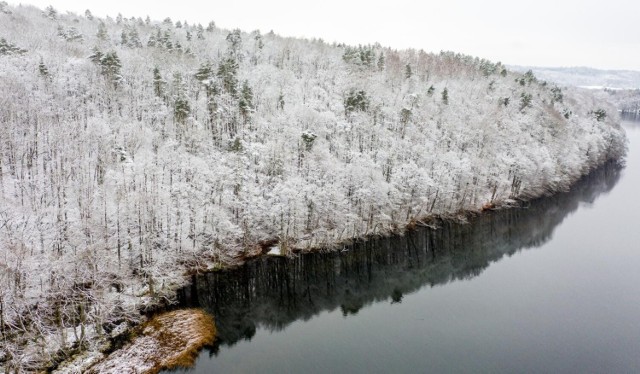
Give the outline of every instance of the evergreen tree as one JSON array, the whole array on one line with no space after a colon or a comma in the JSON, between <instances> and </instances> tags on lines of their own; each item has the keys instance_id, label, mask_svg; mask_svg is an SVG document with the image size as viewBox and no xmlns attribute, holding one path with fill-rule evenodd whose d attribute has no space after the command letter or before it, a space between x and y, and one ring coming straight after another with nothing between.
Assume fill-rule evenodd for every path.
<instances>
[{"instance_id":1,"label":"evergreen tree","mask_svg":"<svg viewBox=\"0 0 640 374\"><path fill-rule=\"evenodd\" d=\"M607 114L605 110L600 108L596 110L591 112L591 113L598 122L600 122L604 121L607 116Z\"/></svg>"},{"instance_id":2,"label":"evergreen tree","mask_svg":"<svg viewBox=\"0 0 640 374\"><path fill-rule=\"evenodd\" d=\"M41 76L45 78L49 78L50 76L49 70L48 69L42 60L41 60L38 66L38 69Z\"/></svg>"},{"instance_id":3,"label":"evergreen tree","mask_svg":"<svg viewBox=\"0 0 640 374\"><path fill-rule=\"evenodd\" d=\"M238 56L242 45L242 41L241 32L239 29L235 29L227 35L226 39L228 43L229 48L229 52L236 56Z\"/></svg>"},{"instance_id":4,"label":"evergreen tree","mask_svg":"<svg viewBox=\"0 0 640 374\"><path fill-rule=\"evenodd\" d=\"M204 40L204 29L202 25L200 24L198 24L196 28L196 36L198 40Z\"/></svg>"},{"instance_id":5,"label":"evergreen tree","mask_svg":"<svg viewBox=\"0 0 640 374\"><path fill-rule=\"evenodd\" d=\"M400 122L404 124L408 123L411 118L412 114L412 112L411 110L407 108L403 108L400 112Z\"/></svg>"},{"instance_id":6,"label":"evergreen tree","mask_svg":"<svg viewBox=\"0 0 640 374\"><path fill-rule=\"evenodd\" d=\"M533 82L537 82L537 80L535 76L532 71L533 70L528 70L524 75L524 79L526 80L528 84L531 84Z\"/></svg>"},{"instance_id":7,"label":"evergreen tree","mask_svg":"<svg viewBox=\"0 0 640 374\"><path fill-rule=\"evenodd\" d=\"M240 97L239 102L239 109L245 123L246 123L251 112L253 108L253 92L248 83L249 82L245 80L242 85Z\"/></svg>"},{"instance_id":8,"label":"evergreen tree","mask_svg":"<svg viewBox=\"0 0 640 374\"><path fill-rule=\"evenodd\" d=\"M521 96L520 105L520 110L522 111L526 108L531 106L532 99L532 95L528 93L522 92L520 98Z\"/></svg>"},{"instance_id":9,"label":"evergreen tree","mask_svg":"<svg viewBox=\"0 0 640 374\"><path fill-rule=\"evenodd\" d=\"M129 35L129 40L130 46L136 48L140 48L142 47L142 43L140 39L138 31L136 27L132 27L130 30Z\"/></svg>"},{"instance_id":10,"label":"evergreen tree","mask_svg":"<svg viewBox=\"0 0 640 374\"><path fill-rule=\"evenodd\" d=\"M188 101L186 96L180 96L176 98L174 106L174 119L177 123L181 124L185 123L190 113L191 109Z\"/></svg>"},{"instance_id":11,"label":"evergreen tree","mask_svg":"<svg viewBox=\"0 0 640 374\"><path fill-rule=\"evenodd\" d=\"M218 87L216 83L212 81L205 82L205 90L207 101L207 110L209 115L209 119L210 123L214 123L217 113L218 107L217 103L216 98L219 93Z\"/></svg>"},{"instance_id":12,"label":"evergreen tree","mask_svg":"<svg viewBox=\"0 0 640 374\"><path fill-rule=\"evenodd\" d=\"M93 20L94 18L90 10L88 8L85 12L85 17L89 20Z\"/></svg>"},{"instance_id":13,"label":"evergreen tree","mask_svg":"<svg viewBox=\"0 0 640 374\"><path fill-rule=\"evenodd\" d=\"M89 58L92 62L96 64L100 64L104 55L98 48L99 47L94 46L92 49L92 53L89 57Z\"/></svg>"},{"instance_id":14,"label":"evergreen tree","mask_svg":"<svg viewBox=\"0 0 640 374\"><path fill-rule=\"evenodd\" d=\"M191 110L186 93L186 89L181 75L180 73L174 73L174 88L175 92L174 101L174 119L176 123L183 124L185 123L189 115Z\"/></svg>"},{"instance_id":15,"label":"evergreen tree","mask_svg":"<svg viewBox=\"0 0 640 374\"><path fill-rule=\"evenodd\" d=\"M201 65L195 75L195 78L202 83L212 78L213 76L213 66L211 62L206 62L202 64Z\"/></svg>"},{"instance_id":16,"label":"evergreen tree","mask_svg":"<svg viewBox=\"0 0 640 374\"><path fill-rule=\"evenodd\" d=\"M381 52L378 59L377 63L377 67L379 71L383 71L385 66L385 58L384 53Z\"/></svg>"},{"instance_id":17,"label":"evergreen tree","mask_svg":"<svg viewBox=\"0 0 640 374\"><path fill-rule=\"evenodd\" d=\"M563 96L562 91L559 87L555 86L554 87L550 89L550 90L552 94L552 103L555 102L562 103L563 101Z\"/></svg>"},{"instance_id":18,"label":"evergreen tree","mask_svg":"<svg viewBox=\"0 0 640 374\"><path fill-rule=\"evenodd\" d=\"M213 32L215 29L216 28L215 23L214 21L210 21L206 29L207 32Z\"/></svg>"},{"instance_id":19,"label":"evergreen tree","mask_svg":"<svg viewBox=\"0 0 640 374\"><path fill-rule=\"evenodd\" d=\"M405 69L405 78L407 79L411 78L412 74L412 70L410 65L408 64L406 64Z\"/></svg>"},{"instance_id":20,"label":"evergreen tree","mask_svg":"<svg viewBox=\"0 0 640 374\"><path fill-rule=\"evenodd\" d=\"M108 34L106 26L103 21L100 21L99 25L98 26L98 30L96 35L99 40L106 41L108 37Z\"/></svg>"},{"instance_id":21,"label":"evergreen tree","mask_svg":"<svg viewBox=\"0 0 640 374\"><path fill-rule=\"evenodd\" d=\"M263 39L261 35L259 30L256 30L252 32L252 33L255 43L255 45L258 50L262 50L264 46Z\"/></svg>"},{"instance_id":22,"label":"evergreen tree","mask_svg":"<svg viewBox=\"0 0 640 374\"><path fill-rule=\"evenodd\" d=\"M0 13L7 14L11 14L11 11L7 9L8 5L9 4L5 1L0 1Z\"/></svg>"},{"instance_id":23,"label":"evergreen tree","mask_svg":"<svg viewBox=\"0 0 640 374\"><path fill-rule=\"evenodd\" d=\"M277 102L278 109L283 110L285 105L284 95L282 93L280 94L279 94Z\"/></svg>"},{"instance_id":24,"label":"evergreen tree","mask_svg":"<svg viewBox=\"0 0 640 374\"><path fill-rule=\"evenodd\" d=\"M222 82L222 87L224 91L235 97L237 90L237 73L239 66L236 60L233 56L227 56L220 64L218 68L217 74L219 78Z\"/></svg>"},{"instance_id":25,"label":"evergreen tree","mask_svg":"<svg viewBox=\"0 0 640 374\"><path fill-rule=\"evenodd\" d=\"M100 60L101 70L102 73L108 81L112 83L115 88L121 81L122 77L120 74L121 64L120 60L115 51L106 53Z\"/></svg>"},{"instance_id":26,"label":"evergreen tree","mask_svg":"<svg viewBox=\"0 0 640 374\"><path fill-rule=\"evenodd\" d=\"M365 91L361 90L357 91L352 89L344 100L345 114L349 114L350 112L357 111L367 111L369 104L369 100L367 96Z\"/></svg>"},{"instance_id":27,"label":"evergreen tree","mask_svg":"<svg viewBox=\"0 0 640 374\"><path fill-rule=\"evenodd\" d=\"M45 9L45 16L53 20L57 19L58 14L57 10L50 5L46 8Z\"/></svg>"},{"instance_id":28,"label":"evergreen tree","mask_svg":"<svg viewBox=\"0 0 640 374\"><path fill-rule=\"evenodd\" d=\"M147 47L156 47L157 45L157 43L156 36L152 33L149 37L147 44Z\"/></svg>"},{"instance_id":29,"label":"evergreen tree","mask_svg":"<svg viewBox=\"0 0 640 374\"><path fill-rule=\"evenodd\" d=\"M154 92L157 97L163 98L164 96L164 87L166 83L162 77L160 73L160 71L158 67L154 67L153 74L153 82Z\"/></svg>"},{"instance_id":30,"label":"evergreen tree","mask_svg":"<svg viewBox=\"0 0 640 374\"><path fill-rule=\"evenodd\" d=\"M442 92L442 102L446 105L448 105L449 101L448 91L446 86Z\"/></svg>"}]
</instances>

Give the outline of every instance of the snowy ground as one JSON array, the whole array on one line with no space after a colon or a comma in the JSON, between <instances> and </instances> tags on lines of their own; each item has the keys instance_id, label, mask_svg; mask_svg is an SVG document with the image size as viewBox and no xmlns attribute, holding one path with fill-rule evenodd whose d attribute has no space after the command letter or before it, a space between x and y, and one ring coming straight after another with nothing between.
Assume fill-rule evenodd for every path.
<instances>
[{"instance_id":1,"label":"snowy ground","mask_svg":"<svg viewBox=\"0 0 640 374\"><path fill-rule=\"evenodd\" d=\"M129 344L105 357L101 354L92 352L80 357L56 371L58 373L108 373L117 374L134 373L139 374L156 373L163 369L178 367L187 367L191 365L196 357L199 350L205 345L213 343L215 336L215 326L211 316L200 310L188 309L168 312L157 316L145 323L139 328L140 332Z\"/></svg>"}]
</instances>

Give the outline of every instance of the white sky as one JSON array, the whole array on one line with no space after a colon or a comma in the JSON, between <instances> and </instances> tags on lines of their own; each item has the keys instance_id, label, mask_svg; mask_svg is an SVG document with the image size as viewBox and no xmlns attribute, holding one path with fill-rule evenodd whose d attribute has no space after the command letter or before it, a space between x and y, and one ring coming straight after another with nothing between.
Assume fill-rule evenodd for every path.
<instances>
[{"instance_id":1,"label":"white sky","mask_svg":"<svg viewBox=\"0 0 640 374\"><path fill-rule=\"evenodd\" d=\"M154 20L170 19L206 24L212 19L220 27L232 29L273 31L280 35L323 38L327 42L335 41L356 44L380 42L383 46L423 49L429 51L451 50L510 64L544 66L587 66L599 68L640 70L640 0L455 0L425 1L396 0L383 2L370 1L318 0L311 2L284 0L135 1L113 0L92 1L70 0L30 0L26 3L43 8L51 4L59 11L71 11L81 14L88 8L97 16L115 16L121 12L125 17L149 15Z\"/></svg>"}]
</instances>

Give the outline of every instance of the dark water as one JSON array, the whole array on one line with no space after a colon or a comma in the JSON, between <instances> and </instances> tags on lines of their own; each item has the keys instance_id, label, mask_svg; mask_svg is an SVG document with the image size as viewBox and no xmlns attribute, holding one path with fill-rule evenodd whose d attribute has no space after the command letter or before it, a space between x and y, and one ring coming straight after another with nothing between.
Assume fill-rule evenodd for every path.
<instances>
[{"instance_id":1,"label":"dark water","mask_svg":"<svg viewBox=\"0 0 640 374\"><path fill-rule=\"evenodd\" d=\"M625 169L610 165L593 173L568 193L533 202L526 208L496 212L475 218L469 225L443 224L439 230L422 229L401 237L366 242L340 253L303 255L293 259L265 257L233 271L203 275L181 294L184 305L201 306L214 315L219 332L217 344L201 352L193 373L284 373L555 372L640 372L640 181L640 124L627 121L625 125L631 143Z\"/></svg>"}]
</instances>

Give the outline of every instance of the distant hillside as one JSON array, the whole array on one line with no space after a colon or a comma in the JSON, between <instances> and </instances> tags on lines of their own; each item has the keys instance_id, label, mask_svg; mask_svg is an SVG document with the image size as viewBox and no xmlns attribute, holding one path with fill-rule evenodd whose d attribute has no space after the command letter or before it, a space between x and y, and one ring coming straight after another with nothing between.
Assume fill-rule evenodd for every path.
<instances>
[{"instance_id":1,"label":"distant hillside","mask_svg":"<svg viewBox=\"0 0 640 374\"><path fill-rule=\"evenodd\" d=\"M403 232L409 226L434 216L459 217L464 212L503 206L568 189L578 179L609 160L619 159L625 152L625 134L616 121L615 109L587 92L544 83L531 74L511 73L501 64L451 52L436 54L413 50L394 50L377 45L353 46L281 37L268 32L219 29L213 22L207 25L138 18L104 18L28 6L11 7L0 1L0 285L0 332L3 338L0 361L10 372L28 372L52 367L76 352L105 350L104 342L142 320L141 314L171 300L190 274L239 262L275 245L284 253L334 247L349 239Z\"/></svg>"},{"instance_id":2,"label":"distant hillside","mask_svg":"<svg viewBox=\"0 0 640 374\"><path fill-rule=\"evenodd\" d=\"M616 70L602 70L585 67L539 67L517 66L509 66L510 69L524 73L530 69L538 78L564 86L612 88L617 89L640 89L640 71Z\"/></svg>"}]
</instances>

